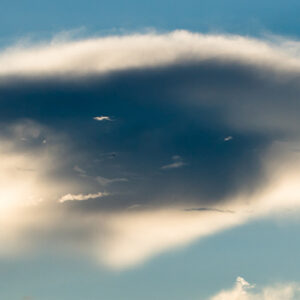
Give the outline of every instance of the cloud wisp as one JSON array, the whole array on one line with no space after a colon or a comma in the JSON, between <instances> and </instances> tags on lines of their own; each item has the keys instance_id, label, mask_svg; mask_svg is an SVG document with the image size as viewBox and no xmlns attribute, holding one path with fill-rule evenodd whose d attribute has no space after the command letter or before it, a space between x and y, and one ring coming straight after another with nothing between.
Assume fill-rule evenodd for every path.
<instances>
[{"instance_id":1,"label":"cloud wisp","mask_svg":"<svg viewBox=\"0 0 300 300\"><path fill-rule=\"evenodd\" d=\"M105 186L109 185L113 183L126 182L128 182L128 179L126 178L106 178L101 176L97 176L96 179L96 180L100 185Z\"/></svg>"},{"instance_id":2,"label":"cloud wisp","mask_svg":"<svg viewBox=\"0 0 300 300\"><path fill-rule=\"evenodd\" d=\"M173 162L169 164L165 165L161 167L162 170L166 170L179 168L185 166L186 164L182 159L180 156L176 155L175 154L172 158Z\"/></svg>"},{"instance_id":3,"label":"cloud wisp","mask_svg":"<svg viewBox=\"0 0 300 300\"><path fill-rule=\"evenodd\" d=\"M97 116L93 118L94 120L99 121L112 121L112 119L108 116Z\"/></svg>"},{"instance_id":4,"label":"cloud wisp","mask_svg":"<svg viewBox=\"0 0 300 300\"><path fill-rule=\"evenodd\" d=\"M99 193L89 194L67 194L61 197L59 200L60 203L63 203L67 201L83 201L85 200L99 198L107 195L108 194L101 192L97 192Z\"/></svg>"}]
</instances>

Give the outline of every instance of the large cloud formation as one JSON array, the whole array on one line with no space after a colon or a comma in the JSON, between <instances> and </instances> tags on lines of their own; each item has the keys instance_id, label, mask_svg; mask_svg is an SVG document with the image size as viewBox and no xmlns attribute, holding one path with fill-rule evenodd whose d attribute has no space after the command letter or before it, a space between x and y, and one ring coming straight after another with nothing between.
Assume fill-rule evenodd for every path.
<instances>
[{"instance_id":1,"label":"large cloud formation","mask_svg":"<svg viewBox=\"0 0 300 300\"><path fill-rule=\"evenodd\" d=\"M299 152L300 43L281 39L260 40L237 36L204 35L180 31L167 34L149 34L42 43L38 45L9 47L0 53L0 75L1 161L1 216L1 253L34 245L38 247L42 236L55 250L88 252L110 266L118 268L136 264L155 254L173 247L185 245L200 237L240 224L257 217L300 206L299 170L300 161Z\"/></svg>"}]
</instances>

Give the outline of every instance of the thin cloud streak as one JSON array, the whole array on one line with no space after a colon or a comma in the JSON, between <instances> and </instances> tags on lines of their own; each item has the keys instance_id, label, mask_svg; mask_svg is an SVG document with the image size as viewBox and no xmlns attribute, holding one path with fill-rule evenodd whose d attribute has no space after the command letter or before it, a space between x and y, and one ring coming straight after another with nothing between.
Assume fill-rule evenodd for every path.
<instances>
[{"instance_id":1,"label":"thin cloud streak","mask_svg":"<svg viewBox=\"0 0 300 300\"><path fill-rule=\"evenodd\" d=\"M172 159L174 162L167 165L162 166L161 169L164 170L174 169L182 167L186 165L185 161L184 163L181 157L177 155L174 155L172 158Z\"/></svg>"},{"instance_id":2,"label":"thin cloud streak","mask_svg":"<svg viewBox=\"0 0 300 300\"><path fill-rule=\"evenodd\" d=\"M110 117L108 116L97 116L93 118L94 120L99 121L112 121Z\"/></svg>"},{"instance_id":3,"label":"thin cloud streak","mask_svg":"<svg viewBox=\"0 0 300 300\"><path fill-rule=\"evenodd\" d=\"M115 183L126 182L128 182L128 179L126 178L106 178L101 176L97 176L95 179L100 185L105 186Z\"/></svg>"},{"instance_id":4,"label":"thin cloud streak","mask_svg":"<svg viewBox=\"0 0 300 300\"><path fill-rule=\"evenodd\" d=\"M92 194L75 194L77 195L71 194L67 194L61 197L59 200L60 203L63 203L67 201L84 201L86 200L99 198L104 196L108 195L107 193L99 192L98 193Z\"/></svg>"}]
</instances>

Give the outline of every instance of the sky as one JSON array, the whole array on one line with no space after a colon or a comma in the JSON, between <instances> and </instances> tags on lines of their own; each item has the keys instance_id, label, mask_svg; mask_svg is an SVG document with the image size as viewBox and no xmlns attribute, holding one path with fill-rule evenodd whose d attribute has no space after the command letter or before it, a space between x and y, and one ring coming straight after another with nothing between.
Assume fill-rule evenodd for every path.
<instances>
[{"instance_id":1,"label":"sky","mask_svg":"<svg viewBox=\"0 0 300 300\"><path fill-rule=\"evenodd\" d=\"M300 101L300 48L299 1L179 1L60 1L1 1L0 16L0 300L261 300L300 300L299 220L300 210Z\"/></svg>"}]
</instances>

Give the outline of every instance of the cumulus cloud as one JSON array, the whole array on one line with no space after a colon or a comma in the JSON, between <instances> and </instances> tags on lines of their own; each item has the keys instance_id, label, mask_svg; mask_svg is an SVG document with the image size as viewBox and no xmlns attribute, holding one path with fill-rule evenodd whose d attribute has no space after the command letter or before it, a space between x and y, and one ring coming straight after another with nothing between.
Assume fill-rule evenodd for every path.
<instances>
[{"instance_id":1,"label":"cumulus cloud","mask_svg":"<svg viewBox=\"0 0 300 300\"><path fill-rule=\"evenodd\" d=\"M295 283L277 284L265 287L264 287L258 291L257 290L254 285L249 284L248 282L241 277L237 277L235 286L230 290L222 291L216 295L210 298L210 300L283 300L281 299L290 300L295 300L299 299L300 295L300 285Z\"/></svg>"}]
</instances>

